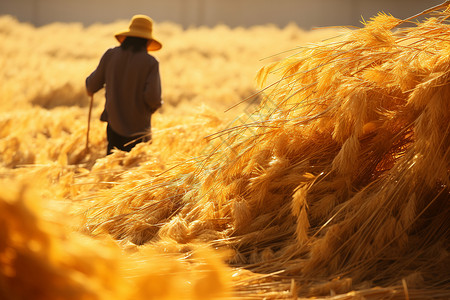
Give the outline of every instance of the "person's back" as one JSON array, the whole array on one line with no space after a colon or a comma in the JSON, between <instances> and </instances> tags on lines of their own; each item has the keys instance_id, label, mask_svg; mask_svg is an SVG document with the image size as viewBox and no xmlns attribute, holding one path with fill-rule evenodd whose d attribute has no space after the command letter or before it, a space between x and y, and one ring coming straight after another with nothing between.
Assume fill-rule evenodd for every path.
<instances>
[{"instance_id":1,"label":"person's back","mask_svg":"<svg viewBox=\"0 0 450 300\"><path fill-rule=\"evenodd\" d=\"M133 26L136 16L132 20L129 31L116 35L117 39L121 42L120 46L107 50L103 56L97 68L86 80L86 87L89 94L93 94L104 86L106 90L106 100L105 109L101 116L101 120L108 122L108 155L113 147L128 151L132 149L123 145L134 139L150 134L151 115L162 105L161 92L161 86L158 61L146 52L151 47L159 49L161 44L152 39L144 38L139 36L147 37L146 32L138 32ZM138 15L139 20L144 22L148 20Z\"/></svg>"},{"instance_id":2,"label":"person's back","mask_svg":"<svg viewBox=\"0 0 450 300\"><path fill-rule=\"evenodd\" d=\"M105 115L102 116L102 120L107 121L115 132L124 136L132 136L149 130L150 126L150 114L161 106L161 90L159 76L159 68L157 60L145 51L134 52L130 50L123 50L120 46L109 50L105 54L105 78L106 98Z\"/></svg>"}]
</instances>

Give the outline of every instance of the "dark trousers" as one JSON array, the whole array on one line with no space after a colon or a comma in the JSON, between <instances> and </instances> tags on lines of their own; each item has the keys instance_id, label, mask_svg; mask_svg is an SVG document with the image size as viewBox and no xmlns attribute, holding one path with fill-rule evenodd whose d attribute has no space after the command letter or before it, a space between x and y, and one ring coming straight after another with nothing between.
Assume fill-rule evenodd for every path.
<instances>
[{"instance_id":1,"label":"dark trousers","mask_svg":"<svg viewBox=\"0 0 450 300\"><path fill-rule=\"evenodd\" d=\"M107 155L111 154L113 149L116 148L123 151L129 152L133 148L139 143L144 142L151 140L150 134L145 135L129 137L122 136L117 133L111 128L108 123L107 130L107 139L108 143L107 150Z\"/></svg>"}]
</instances>

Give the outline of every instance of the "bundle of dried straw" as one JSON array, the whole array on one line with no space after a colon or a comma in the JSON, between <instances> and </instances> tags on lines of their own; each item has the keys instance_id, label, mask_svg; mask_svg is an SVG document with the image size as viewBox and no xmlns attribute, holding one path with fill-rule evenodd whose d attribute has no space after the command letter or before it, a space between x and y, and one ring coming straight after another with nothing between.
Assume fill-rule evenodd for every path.
<instances>
[{"instance_id":1,"label":"bundle of dried straw","mask_svg":"<svg viewBox=\"0 0 450 300\"><path fill-rule=\"evenodd\" d=\"M257 76L263 85L268 75L277 74L279 80L263 90L265 96L259 110L248 117L245 123L217 133L211 148L198 157L160 175L138 182L118 184L115 188L99 192L95 197L93 208L86 213L86 221L92 233L108 232L118 239L127 239L137 244L171 242L179 246L202 241L234 251L228 262L232 265L249 269L255 274L270 274L266 276L248 276L234 284L240 298L261 296L278 297L334 295L354 291L335 299L377 298L450 298L449 221L450 121L450 27L445 23L450 15L450 8L430 18L407 27L397 28L403 21L384 14L377 15L361 29L353 30L335 40L303 48L289 58L263 68Z\"/></svg>"}]
</instances>

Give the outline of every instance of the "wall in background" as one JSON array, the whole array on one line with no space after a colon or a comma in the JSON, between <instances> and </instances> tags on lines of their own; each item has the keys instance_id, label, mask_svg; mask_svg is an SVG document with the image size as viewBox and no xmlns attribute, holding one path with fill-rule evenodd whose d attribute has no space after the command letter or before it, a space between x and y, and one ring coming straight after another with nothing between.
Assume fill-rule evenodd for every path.
<instances>
[{"instance_id":1,"label":"wall in background","mask_svg":"<svg viewBox=\"0 0 450 300\"><path fill-rule=\"evenodd\" d=\"M306 29L314 27L352 25L359 26L362 18L368 19L382 11L399 18L406 18L414 15L426 9L444 2L443 0L302 0L139 0L35 0L1 0L0 5L0 15L7 14L15 16L22 22L29 22L37 26L43 25L54 22L80 22L86 25L97 23L108 23L120 20L129 20L133 14L143 13L151 16L156 22L171 21L183 25L184 27L193 26L225 24L232 27L241 26L245 27L270 23L280 26L284 26L293 22Z\"/></svg>"}]
</instances>

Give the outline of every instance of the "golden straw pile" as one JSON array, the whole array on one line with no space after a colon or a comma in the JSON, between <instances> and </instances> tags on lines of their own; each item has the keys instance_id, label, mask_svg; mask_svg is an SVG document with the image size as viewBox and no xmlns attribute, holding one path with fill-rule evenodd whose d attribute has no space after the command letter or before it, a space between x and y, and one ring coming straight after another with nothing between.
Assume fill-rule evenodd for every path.
<instances>
[{"instance_id":1,"label":"golden straw pile","mask_svg":"<svg viewBox=\"0 0 450 300\"><path fill-rule=\"evenodd\" d=\"M224 298L245 299L450 299L449 237L450 233L450 122L450 60L449 7L421 22L398 28L403 21L384 14L377 15L361 29L351 30L336 39L298 49L286 59L266 65L258 74L262 101L255 111L241 114L226 129L221 114L205 109L181 126L173 119L163 121L164 112L156 119L157 128L153 144L142 144L129 153L118 152L103 158L98 154L83 156L80 133L77 151L60 152L49 164L5 171L3 190L19 185L0 197L0 297L7 299L26 299L31 294L37 299L202 299ZM45 189L27 187L27 182L40 176ZM100 149L105 145L98 132L93 147ZM36 203L41 201L47 207L39 208Z\"/></svg>"}]
</instances>

